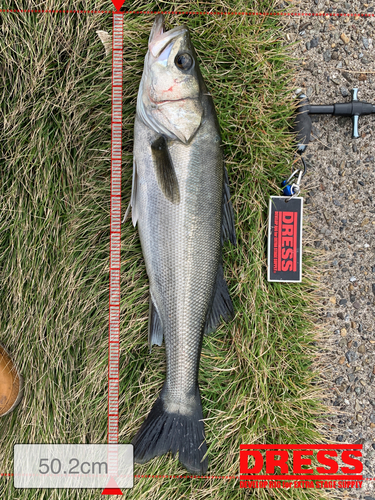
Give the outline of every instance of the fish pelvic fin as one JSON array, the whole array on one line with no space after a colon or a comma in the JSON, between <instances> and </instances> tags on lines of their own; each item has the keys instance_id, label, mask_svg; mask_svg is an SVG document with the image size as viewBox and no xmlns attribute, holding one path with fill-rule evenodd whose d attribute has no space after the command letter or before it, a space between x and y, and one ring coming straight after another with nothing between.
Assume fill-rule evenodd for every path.
<instances>
[{"instance_id":1,"label":"fish pelvic fin","mask_svg":"<svg viewBox=\"0 0 375 500\"><path fill-rule=\"evenodd\" d=\"M194 403L191 407L178 410L178 404L168 404L159 396L142 426L133 440L135 462L141 464L145 463L155 457L171 452L175 456L177 452L180 463L192 474L203 474L207 473L208 462L206 457L207 449L205 439L204 426L201 402L198 387L197 388Z\"/></svg>"},{"instance_id":2,"label":"fish pelvic fin","mask_svg":"<svg viewBox=\"0 0 375 500\"><path fill-rule=\"evenodd\" d=\"M224 242L229 240L233 245L236 245L236 237L234 221L234 216L233 207L230 199L229 180L227 170L224 165L224 175L223 198L223 213L222 226L221 243L224 244Z\"/></svg>"},{"instance_id":3,"label":"fish pelvic fin","mask_svg":"<svg viewBox=\"0 0 375 500\"><path fill-rule=\"evenodd\" d=\"M211 306L208 310L204 332L206 334L214 332L221 322L221 316L226 321L228 321L234 317L234 310L231 298L230 298L227 284L224 278L223 267L222 263L220 263L218 269L215 286L212 297Z\"/></svg>"},{"instance_id":4,"label":"fish pelvic fin","mask_svg":"<svg viewBox=\"0 0 375 500\"><path fill-rule=\"evenodd\" d=\"M137 171L135 159L133 157L133 168L132 189L131 198L123 218L122 221L122 225L126 221L130 212L131 207L132 209L132 222L134 227L136 226L138 218L138 213L136 204L137 186Z\"/></svg>"}]
</instances>

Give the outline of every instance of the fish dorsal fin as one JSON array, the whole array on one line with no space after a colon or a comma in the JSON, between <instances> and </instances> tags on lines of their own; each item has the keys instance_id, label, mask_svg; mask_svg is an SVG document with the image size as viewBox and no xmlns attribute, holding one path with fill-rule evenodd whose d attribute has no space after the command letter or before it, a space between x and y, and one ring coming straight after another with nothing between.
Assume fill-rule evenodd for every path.
<instances>
[{"instance_id":1,"label":"fish dorsal fin","mask_svg":"<svg viewBox=\"0 0 375 500\"><path fill-rule=\"evenodd\" d=\"M151 145L152 155L155 172L158 184L164 195L168 200L174 204L178 204L180 201L180 195L178 181L169 151L166 139L163 135L161 135L155 139Z\"/></svg>"},{"instance_id":2,"label":"fish dorsal fin","mask_svg":"<svg viewBox=\"0 0 375 500\"><path fill-rule=\"evenodd\" d=\"M224 276L222 263L220 263L217 273L215 287L213 291L210 308L208 310L204 332L206 334L214 332L221 322L221 316L226 321L230 320L234 314L233 304L229 295L228 288Z\"/></svg>"},{"instance_id":3,"label":"fish dorsal fin","mask_svg":"<svg viewBox=\"0 0 375 500\"><path fill-rule=\"evenodd\" d=\"M149 312L148 335L148 340L150 353L153 345L157 345L161 347L163 339L163 329L161 321L156 308L153 302L151 295L150 294L149 305Z\"/></svg>"},{"instance_id":4,"label":"fish dorsal fin","mask_svg":"<svg viewBox=\"0 0 375 500\"><path fill-rule=\"evenodd\" d=\"M221 243L224 244L224 242L229 240L233 245L236 245L236 237L234 221L234 214L232 204L230 198L229 182L227 170L225 166L224 167L223 204L223 211L222 228Z\"/></svg>"}]
</instances>

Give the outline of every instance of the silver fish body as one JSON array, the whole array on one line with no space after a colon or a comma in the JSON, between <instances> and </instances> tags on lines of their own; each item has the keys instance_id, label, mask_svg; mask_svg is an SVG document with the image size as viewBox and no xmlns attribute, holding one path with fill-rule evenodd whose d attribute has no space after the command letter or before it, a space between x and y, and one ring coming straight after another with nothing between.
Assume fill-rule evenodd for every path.
<instances>
[{"instance_id":1,"label":"silver fish body","mask_svg":"<svg viewBox=\"0 0 375 500\"><path fill-rule=\"evenodd\" d=\"M138 228L150 286L149 345L161 344L163 336L165 341L167 367L166 380L160 395L146 420L134 440L136 461L142 463L156 456L171 451L174 455L178 450L180 462L191 472L204 473L207 469L206 450L202 409L198 385L198 373L203 334L216 328L221 316L228 320L234 312L223 276L221 248L225 238L235 242L232 208L230 204L228 182L222 154L220 133L212 99L208 93L200 73L187 28L180 27L165 33L162 16L157 16L149 41L149 51L139 92L134 134L134 165L132 199L132 219ZM153 75L146 74L151 63L157 65ZM163 76L163 65L168 75Z\"/></svg>"}]
</instances>

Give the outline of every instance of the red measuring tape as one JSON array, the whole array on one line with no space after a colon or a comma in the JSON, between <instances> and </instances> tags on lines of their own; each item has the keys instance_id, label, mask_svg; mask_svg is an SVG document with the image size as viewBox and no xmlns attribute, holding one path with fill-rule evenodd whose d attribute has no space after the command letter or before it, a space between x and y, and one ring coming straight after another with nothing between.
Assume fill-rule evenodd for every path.
<instances>
[{"instance_id":1,"label":"red measuring tape","mask_svg":"<svg viewBox=\"0 0 375 500\"><path fill-rule=\"evenodd\" d=\"M113 13L112 60L112 108L111 131L111 164L110 225L110 282L109 305L109 346L108 369L108 472L110 479L106 489L102 493L102 495L121 495L122 491L118 487L115 480L118 473L118 455L117 451L118 439L119 405L119 344L120 322L120 276L121 218L121 172L122 150L122 96L123 74L123 13Z\"/></svg>"}]
</instances>

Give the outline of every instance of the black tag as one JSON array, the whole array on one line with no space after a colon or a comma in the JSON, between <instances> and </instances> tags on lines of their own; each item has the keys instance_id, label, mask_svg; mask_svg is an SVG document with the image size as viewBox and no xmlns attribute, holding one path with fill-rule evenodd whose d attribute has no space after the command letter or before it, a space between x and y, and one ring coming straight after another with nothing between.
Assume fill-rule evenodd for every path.
<instances>
[{"instance_id":1,"label":"black tag","mask_svg":"<svg viewBox=\"0 0 375 500\"><path fill-rule=\"evenodd\" d=\"M268 245L268 281L273 282L301 282L302 278L302 229L303 197L296 197L291 199L287 202L288 197L278 196L272 196L269 205L269 222Z\"/></svg>"}]
</instances>

